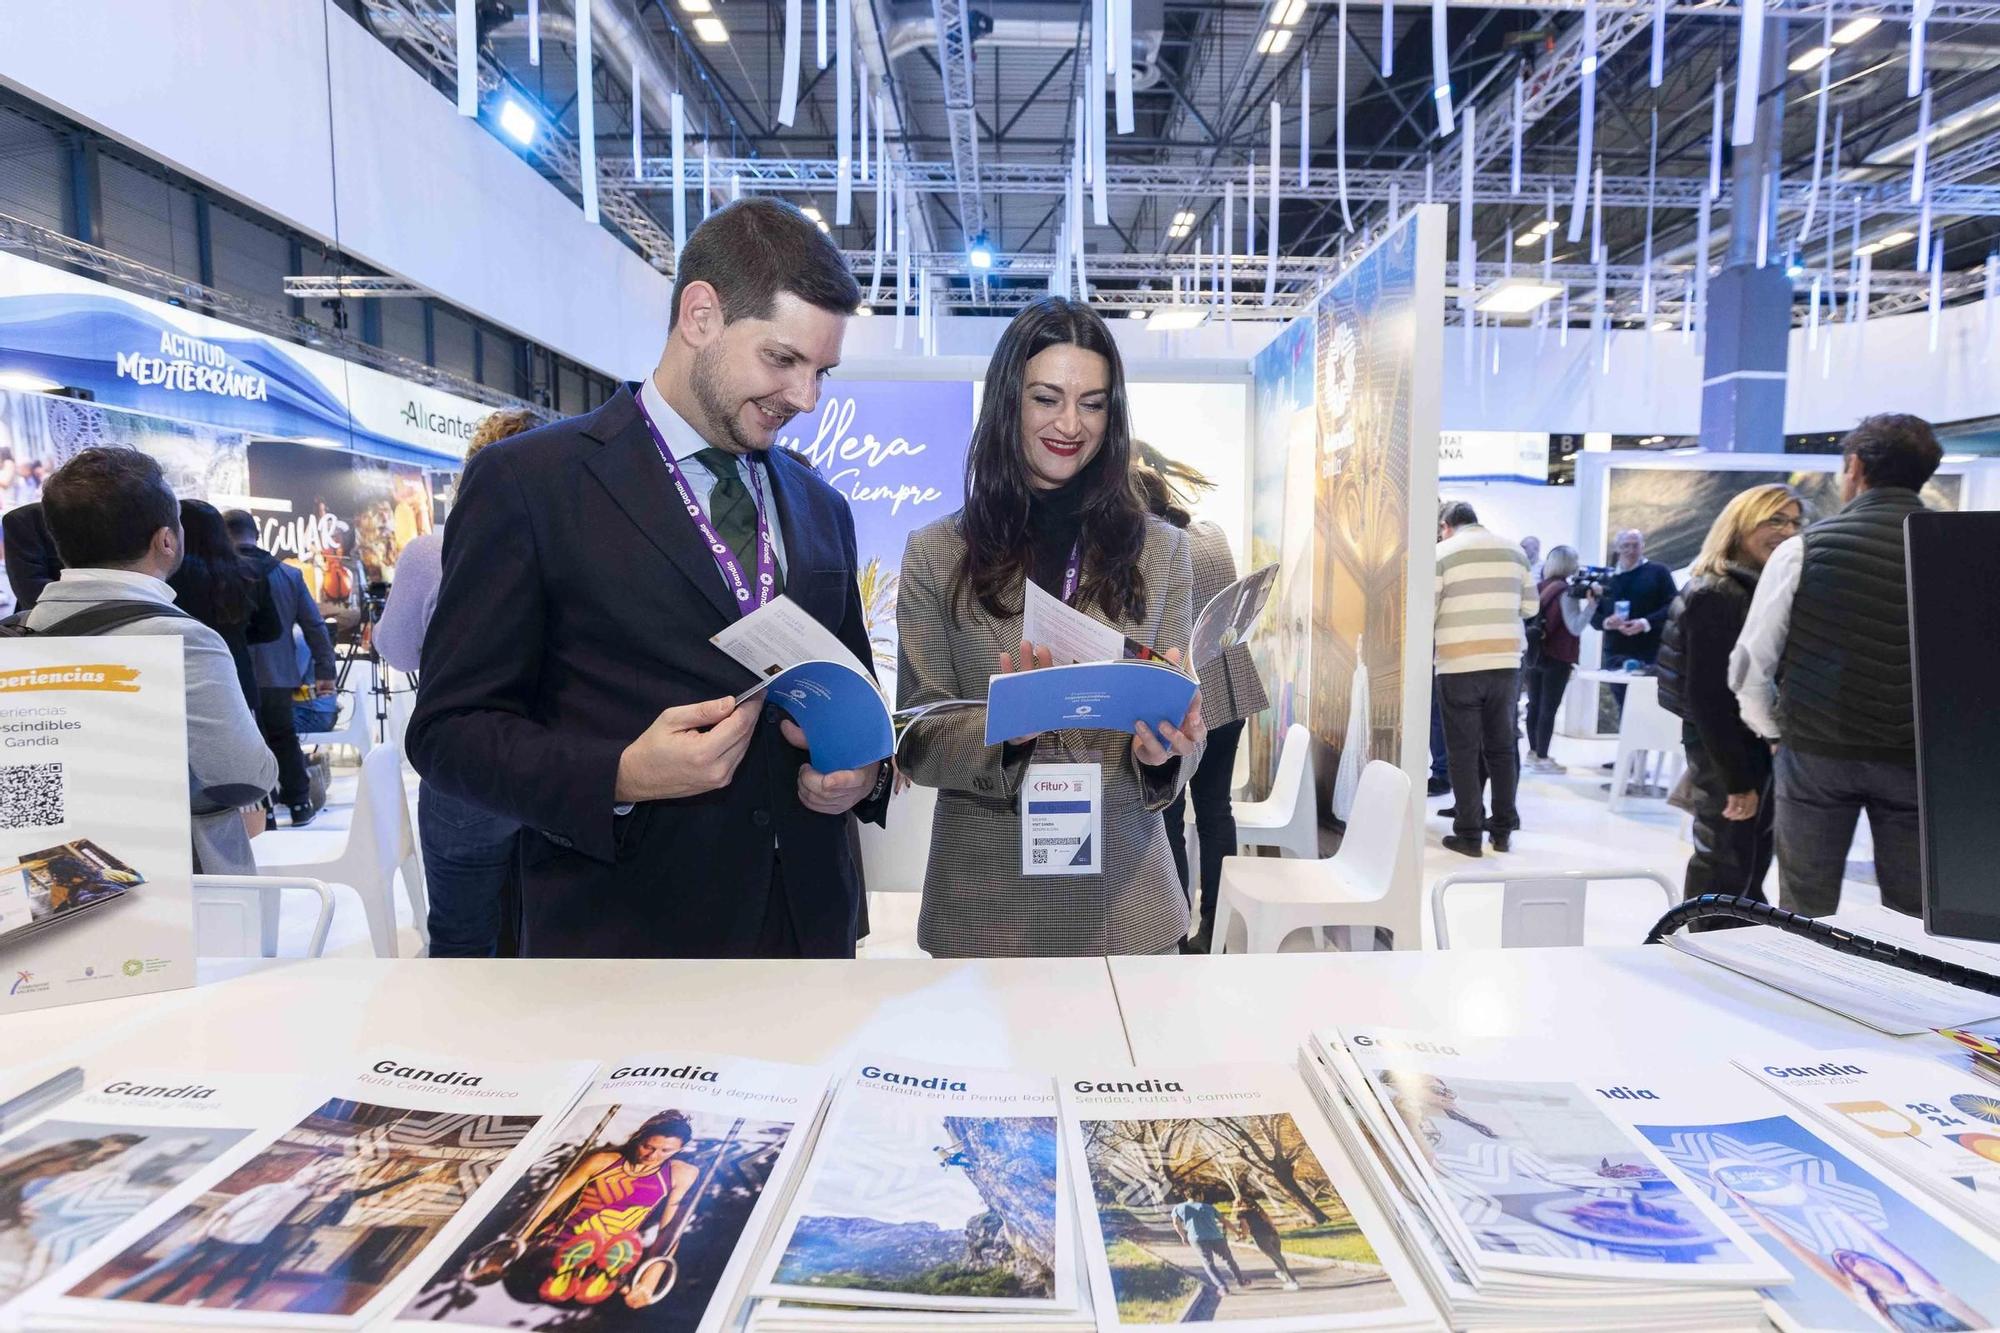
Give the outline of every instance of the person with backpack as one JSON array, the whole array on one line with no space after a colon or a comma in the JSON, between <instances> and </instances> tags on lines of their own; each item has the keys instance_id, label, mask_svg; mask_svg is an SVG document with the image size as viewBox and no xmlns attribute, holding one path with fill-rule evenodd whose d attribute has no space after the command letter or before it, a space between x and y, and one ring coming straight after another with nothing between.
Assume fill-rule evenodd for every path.
<instances>
[{"instance_id":1,"label":"person with backpack","mask_svg":"<svg viewBox=\"0 0 2000 1333\"><path fill-rule=\"evenodd\" d=\"M1560 544L1549 551L1543 563L1538 590L1539 610L1526 627L1528 650L1524 659L1524 673L1528 678L1528 723L1529 771L1557 776L1566 770L1549 756L1555 721L1568 682L1579 660L1580 634L1588 626L1597 602L1591 594L1569 595L1568 583L1579 567L1579 555L1573 547Z\"/></svg>"},{"instance_id":2,"label":"person with backpack","mask_svg":"<svg viewBox=\"0 0 2000 1333\"><path fill-rule=\"evenodd\" d=\"M1660 704L1684 720L1683 735L1693 799L1693 850L1685 874L1684 897L1722 892L1765 902L1762 886L1774 855L1773 761L1769 745L1745 724L1729 681L1730 658L1744 627L1763 568L1778 545L1799 531L1804 513L1802 498L1789 486L1768 483L1737 494L1716 518L1691 569L1689 583L1672 605L1656 663Z\"/></svg>"},{"instance_id":3,"label":"person with backpack","mask_svg":"<svg viewBox=\"0 0 2000 1333\"><path fill-rule=\"evenodd\" d=\"M177 635L183 640L187 723L187 756L195 872L211 874L256 874L249 838L262 828L261 811L249 815L277 779L277 766L248 709L231 652L219 634L177 608L167 580L182 563L180 505L154 458L132 449L90 448L79 453L50 477L42 494L43 513L64 567L30 611L5 623L12 635Z\"/></svg>"}]
</instances>

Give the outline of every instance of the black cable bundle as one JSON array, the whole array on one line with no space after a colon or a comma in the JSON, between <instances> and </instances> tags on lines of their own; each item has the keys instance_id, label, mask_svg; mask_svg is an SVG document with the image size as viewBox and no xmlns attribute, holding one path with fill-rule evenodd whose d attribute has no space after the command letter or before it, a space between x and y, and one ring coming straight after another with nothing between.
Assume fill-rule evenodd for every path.
<instances>
[{"instance_id":1,"label":"black cable bundle","mask_svg":"<svg viewBox=\"0 0 2000 1333\"><path fill-rule=\"evenodd\" d=\"M2000 977L1861 935L1758 901L1734 895L1708 894L1687 901L1671 909L1651 929L1644 943L1654 944L1694 921L1720 918L1769 925L1809 939L1841 953L1867 958L1899 969L1986 994L2000 995Z\"/></svg>"}]
</instances>

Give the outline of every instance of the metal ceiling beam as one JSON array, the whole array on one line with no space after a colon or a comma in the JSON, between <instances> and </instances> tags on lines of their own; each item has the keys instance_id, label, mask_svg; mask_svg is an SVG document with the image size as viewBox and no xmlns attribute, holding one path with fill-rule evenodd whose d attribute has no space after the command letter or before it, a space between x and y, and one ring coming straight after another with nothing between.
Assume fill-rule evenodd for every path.
<instances>
[{"instance_id":1,"label":"metal ceiling beam","mask_svg":"<svg viewBox=\"0 0 2000 1333\"><path fill-rule=\"evenodd\" d=\"M978 124L972 70L972 49L967 0L933 0L938 62L952 152L959 224L967 244L985 231ZM982 275L973 276L975 295L984 295L986 284Z\"/></svg>"}]
</instances>

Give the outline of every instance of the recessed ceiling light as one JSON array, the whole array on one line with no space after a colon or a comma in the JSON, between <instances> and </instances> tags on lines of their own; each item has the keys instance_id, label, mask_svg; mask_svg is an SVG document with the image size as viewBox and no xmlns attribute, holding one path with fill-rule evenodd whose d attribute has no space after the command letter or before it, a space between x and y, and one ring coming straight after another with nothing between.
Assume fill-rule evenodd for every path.
<instances>
[{"instance_id":1,"label":"recessed ceiling light","mask_svg":"<svg viewBox=\"0 0 2000 1333\"><path fill-rule=\"evenodd\" d=\"M697 35L703 43L715 44L727 43L730 39L729 31L721 19L711 16L695 18L694 25Z\"/></svg>"},{"instance_id":2,"label":"recessed ceiling light","mask_svg":"<svg viewBox=\"0 0 2000 1333\"><path fill-rule=\"evenodd\" d=\"M822 215L816 206L808 205L801 208L801 212L808 218L816 223L822 220Z\"/></svg>"},{"instance_id":3,"label":"recessed ceiling light","mask_svg":"<svg viewBox=\"0 0 2000 1333\"><path fill-rule=\"evenodd\" d=\"M1832 48L1825 46L1814 46L1793 59L1788 65L1788 69L1793 72L1808 72L1816 68L1832 54Z\"/></svg>"},{"instance_id":4,"label":"recessed ceiling light","mask_svg":"<svg viewBox=\"0 0 2000 1333\"><path fill-rule=\"evenodd\" d=\"M1541 243L1544 234L1533 230L1519 233L1514 239L1514 243L1517 248L1524 248Z\"/></svg>"},{"instance_id":5,"label":"recessed ceiling light","mask_svg":"<svg viewBox=\"0 0 2000 1333\"><path fill-rule=\"evenodd\" d=\"M1205 308L1187 305L1157 306L1147 318L1148 329L1158 332L1183 331L1196 328L1207 320L1208 312Z\"/></svg>"},{"instance_id":6,"label":"recessed ceiling light","mask_svg":"<svg viewBox=\"0 0 2000 1333\"><path fill-rule=\"evenodd\" d=\"M1847 45L1853 43L1874 30L1881 22L1880 18L1869 16L1855 18L1844 24L1833 33L1831 39L1835 45Z\"/></svg>"},{"instance_id":7,"label":"recessed ceiling light","mask_svg":"<svg viewBox=\"0 0 2000 1333\"><path fill-rule=\"evenodd\" d=\"M1501 315L1524 315L1532 312L1561 294L1563 290L1561 286L1530 279L1517 278L1500 280L1478 298L1475 307L1478 312Z\"/></svg>"},{"instance_id":8,"label":"recessed ceiling light","mask_svg":"<svg viewBox=\"0 0 2000 1333\"><path fill-rule=\"evenodd\" d=\"M1303 15L1306 8L1306 0L1280 0L1274 9L1274 22L1285 27L1290 27L1296 24Z\"/></svg>"}]
</instances>

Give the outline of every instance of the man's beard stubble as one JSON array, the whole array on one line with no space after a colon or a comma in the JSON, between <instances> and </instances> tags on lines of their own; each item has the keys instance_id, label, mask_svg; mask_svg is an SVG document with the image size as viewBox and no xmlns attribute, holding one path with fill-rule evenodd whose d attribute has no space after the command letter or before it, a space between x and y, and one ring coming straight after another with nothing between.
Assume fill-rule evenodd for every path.
<instances>
[{"instance_id":1,"label":"man's beard stubble","mask_svg":"<svg viewBox=\"0 0 2000 1333\"><path fill-rule=\"evenodd\" d=\"M724 392L720 367L721 347L712 344L698 351L690 372L690 386L702 411L701 433L710 443L740 455L749 455L766 451L769 446L759 444L745 437L741 429L738 411L730 406Z\"/></svg>"}]
</instances>

